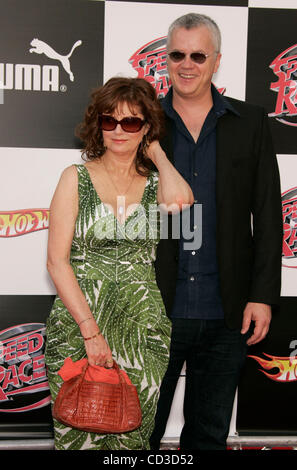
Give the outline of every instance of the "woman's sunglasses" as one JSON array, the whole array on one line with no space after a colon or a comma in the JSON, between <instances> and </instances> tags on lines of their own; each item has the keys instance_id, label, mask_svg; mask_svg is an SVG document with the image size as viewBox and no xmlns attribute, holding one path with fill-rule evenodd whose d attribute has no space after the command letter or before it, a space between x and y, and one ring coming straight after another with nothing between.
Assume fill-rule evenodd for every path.
<instances>
[{"instance_id":1,"label":"woman's sunglasses","mask_svg":"<svg viewBox=\"0 0 297 470\"><path fill-rule=\"evenodd\" d=\"M116 128L119 123L122 129L122 130L126 132L133 133L140 131L144 125L145 121L138 117L125 117L119 121L111 116L102 114L98 119L100 128L105 131L111 131Z\"/></svg>"},{"instance_id":2,"label":"woman's sunglasses","mask_svg":"<svg viewBox=\"0 0 297 470\"><path fill-rule=\"evenodd\" d=\"M190 54L190 57L192 61L198 64L203 64L206 60L211 54L207 54L200 52L194 52ZM187 54L183 52L179 51L173 51L168 54L168 55L172 61L177 63L183 61L185 58Z\"/></svg>"}]
</instances>

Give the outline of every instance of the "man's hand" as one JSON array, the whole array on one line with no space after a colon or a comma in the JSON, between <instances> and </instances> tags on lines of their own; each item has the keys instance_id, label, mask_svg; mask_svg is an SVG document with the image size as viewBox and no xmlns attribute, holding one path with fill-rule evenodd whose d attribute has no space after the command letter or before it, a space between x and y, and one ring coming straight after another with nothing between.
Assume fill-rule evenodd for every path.
<instances>
[{"instance_id":1,"label":"man's hand","mask_svg":"<svg viewBox=\"0 0 297 470\"><path fill-rule=\"evenodd\" d=\"M241 333L243 334L247 332L250 326L252 320L255 322L255 327L252 336L248 339L247 344L250 345L255 344L261 341L266 335L269 329L271 318L271 306L266 304L248 302L243 314L243 319Z\"/></svg>"}]
</instances>

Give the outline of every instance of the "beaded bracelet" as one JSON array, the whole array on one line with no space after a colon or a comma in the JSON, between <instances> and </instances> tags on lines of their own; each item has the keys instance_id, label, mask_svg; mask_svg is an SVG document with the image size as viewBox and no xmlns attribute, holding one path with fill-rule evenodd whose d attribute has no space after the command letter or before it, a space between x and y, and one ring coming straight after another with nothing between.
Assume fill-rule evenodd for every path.
<instances>
[{"instance_id":1,"label":"beaded bracelet","mask_svg":"<svg viewBox=\"0 0 297 470\"><path fill-rule=\"evenodd\" d=\"M90 337L86 337L88 338L83 337L84 341L90 340L96 337L97 336L101 335L102 334L101 331L98 331L96 334Z\"/></svg>"}]
</instances>

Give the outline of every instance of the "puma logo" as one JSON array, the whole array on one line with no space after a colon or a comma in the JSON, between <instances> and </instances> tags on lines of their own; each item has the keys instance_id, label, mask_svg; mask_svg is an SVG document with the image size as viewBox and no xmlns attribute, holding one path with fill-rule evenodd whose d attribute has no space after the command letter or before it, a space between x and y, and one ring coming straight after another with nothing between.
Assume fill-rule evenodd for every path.
<instances>
[{"instance_id":1,"label":"puma logo","mask_svg":"<svg viewBox=\"0 0 297 470\"><path fill-rule=\"evenodd\" d=\"M62 55L58 53L51 47L46 43L36 38L31 41L30 45L34 47L28 49L30 53L44 54L51 59L60 61L64 69L69 76L70 81L74 82L74 76L71 70L69 58L70 58L75 48L76 48L82 44L81 40L76 41L72 47L70 52L66 55Z\"/></svg>"}]
</instances>

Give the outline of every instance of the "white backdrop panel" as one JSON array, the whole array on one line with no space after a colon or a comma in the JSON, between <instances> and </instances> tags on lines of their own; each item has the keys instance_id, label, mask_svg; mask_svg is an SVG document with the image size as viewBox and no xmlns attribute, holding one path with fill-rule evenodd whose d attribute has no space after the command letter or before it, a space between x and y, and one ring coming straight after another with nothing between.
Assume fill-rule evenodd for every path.
<instances>
[{"instance_id":1,"label":"white backdrop panel","mask_svg":"<svg viewBox=\"0 0 297 470\"><path fill-rule=\"evenodd\" d=\"M260 8L274 8L291 9L295 9L297 8L297 4L296 0L249 0L249 7Z\"/></svg>"},{"instance_id":2,"label":"white backdrop panel","mask_svg":"<svg viewBox=\"0 0 297 470\"><path fill-rule=\"evenodd\" d=\"M186 13L193 12L206 14L210 16L217 22L222 34L222 60L219 70L214 78L215 86L226 88L226 95L245 100L246 68L247 33L248 21L248 7L240 7L184 5L167 4L145 3L111 2L107 1L105 13L105 39L104 62L104 81L116 75L121 75L133 77L137 75L128 60L139 48L156 39L166 36L169 25L178 17Z\"/></svg>"},{"instance_id":3,"label":"white backdrop panel","mask_svg":"<svg viewBox=\"0 0 297 470\"><path fill-rule=\"evenodd\" d=\"M23 148L0 148L0 174L6 176L1 178L1 202L0 211L16 211L38 209L49 209L51 199L63 169L73 163L82 163L79 150L69 149L45 149ZM47 295L54 294L55 290L46 271L46 255L48 230L44 229L18 236L13 236L1 239L0 249L1 271L0 295Z\"/></svg>"},{"instance_id":4,"label":"white backdrop panel","mask_svg":"<svg viewBox=\"0 0 297 470\"><path fill-rule=\"evenodd\" d=\"M281 192L283 193L297 187L297 182L296 178L297 172L297 155L279 155L278 158L278 162L280 174L281 184ZM282 266L282 284L281 295L285 297L286 296L296 297L297 275L297 265L296 260L291 260L292 267ZM291 261L283 258L283 264L289 265Z\"/></svg>"}]
</instances>

